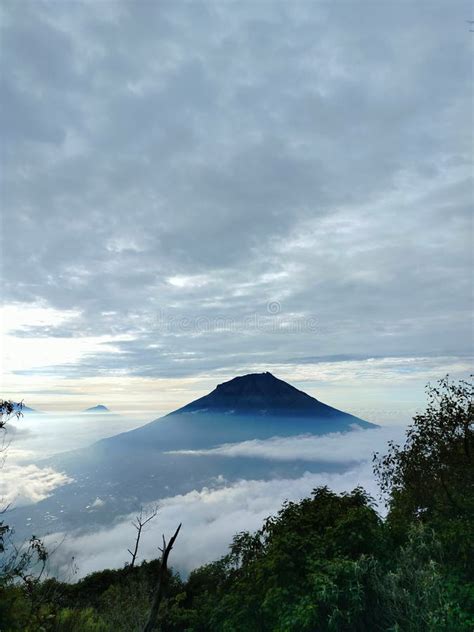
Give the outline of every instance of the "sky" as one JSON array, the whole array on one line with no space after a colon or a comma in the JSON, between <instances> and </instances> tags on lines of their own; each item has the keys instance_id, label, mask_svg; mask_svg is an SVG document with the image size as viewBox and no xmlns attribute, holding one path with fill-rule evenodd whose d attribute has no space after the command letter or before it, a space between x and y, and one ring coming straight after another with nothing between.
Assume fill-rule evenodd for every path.
<instances>
[{"instance_id":1,"label":"sky","mask_svg":"<svg viewBox=\"0 0 474 632\"><path fill-rule=\"evenodd\" d=\"M449 372L453 377L468 376L472 362L472 64L471 3L462 1L264 2L47 2L5 0L1 7L2 243L1 247L3 396L24 400L31 407L63 414L101 403L124 415L150 419L191 401L236 374L268 370L327 402L382 424L404 420L424 404L424 384Z\"/></svg>"}]
</instances>

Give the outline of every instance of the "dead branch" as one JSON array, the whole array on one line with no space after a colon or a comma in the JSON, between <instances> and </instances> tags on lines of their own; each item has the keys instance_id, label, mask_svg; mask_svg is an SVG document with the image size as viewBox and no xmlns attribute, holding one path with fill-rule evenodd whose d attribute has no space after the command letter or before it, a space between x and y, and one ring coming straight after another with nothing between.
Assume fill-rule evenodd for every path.
<instances>
[{"instance_id":1,"label":"dead branch","mask_svg":"<svg viewBox=\"0 0 474 632\"><path fill-rule=\"evenodd\" d=\"M173 536L167 544L163 534L163 548L160 549L162 553L157 584L153 596L152 604L147 622L142 632L152 632L157 627L159 610L165 591L168 578L168 567L167 569L168 558L181 528L181 523L175 532Z\"/></svg>"},{"instance_id":2,"label":"dead branch","mask_svg":"<svg viewBox=\"0 0 474 632\"><path fill-rule=\"evenodd\" d=\"M140 540L142 533L143 528L152 520L157 516L158 510L157 505L148 512L144 512L142 507L139 514L132 523L137 532L133 553L130 549L126 549L131 556L131 561L128 567L130 570L134 567L138 552Z\"/></svg>"}]
</instances>

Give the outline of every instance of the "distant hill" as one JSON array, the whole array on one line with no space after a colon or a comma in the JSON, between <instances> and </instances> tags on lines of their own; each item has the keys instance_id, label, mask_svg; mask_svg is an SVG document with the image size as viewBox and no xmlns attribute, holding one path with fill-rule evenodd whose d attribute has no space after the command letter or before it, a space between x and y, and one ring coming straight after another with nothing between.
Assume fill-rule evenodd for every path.
<instances>
[{"instance_id":1,"label":"distant hill","mask_svg":"<svg viewBox=\"0 0 474 632\"><path fill-rule=\"evenodd\" d=\"M109 413L110 411L107 407L101 404L96 405L96 406L88 408L81 412L88 413Z\"/></svg>"}]
</instances>

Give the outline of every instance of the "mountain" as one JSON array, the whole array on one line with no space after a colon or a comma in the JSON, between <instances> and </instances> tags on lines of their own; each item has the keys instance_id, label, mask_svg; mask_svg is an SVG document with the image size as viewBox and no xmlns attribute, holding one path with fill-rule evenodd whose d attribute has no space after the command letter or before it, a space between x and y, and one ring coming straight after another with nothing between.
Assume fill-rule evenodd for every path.
<instances>
[{"instance_id":1,"label":"mountain","mask_svg":"<svg viewBox=\"0 0 474 632\"><path fill-rule=\"evenodd\" d=\"M211 393L169 414L174 415L204 412L218 414L247 415L260 416L311 417L315 419L319 418L339 416L347 414L321 403L313 397L299 390L268 372L236 377L229 381L218 385ZM363 426L369 422L362 422Z\"/></svg>"},{"instance_id":2,"label":"mountain","mask_svg":"<svg viewBox=\"0 0 474 632\"><path fill-rule=\"evenodd\" d=\"M273 437L348 431L354 427L369 428L375 425L325 404L267 372L241 376L219 385L210 393L144 426L101 441L104 446L114 445L118 450L123 445L128 451L131 446L154 448L164 450L201 449L225 443Z\"/></svg>"},{"instance_id":3,"label":"mountain","mask_svg":"<svg viewBox=\"0 0 474 632\"><path fill-rule=\"evenodd\" d=\"M319 462L307 457L295 458L291 460L271 459L253 455L230 458L211 449L225 444L301 435L320 435L332 432L349 432L355 428L366 429L375 425L325 404L267 372L240 376L217 386L211 393L141 427L99 441L87 448L57 455L40 463L66 473L74 481L57 489L50 497L32 506L15 509L17 533L26 536L33 525L35 534L110 524L116 516L132 512L145 503L215 485L217 481L233 482L241 479L268 480L274 478L299 478L306 472L337 472L348 468L351 463Z\"/></svg>"},{"instance_id":4,"label":"mountain","mask_svg":"<svg viewBox=\"0 0 474 632\"><path fill-rule=\"evenodd\" d=\"M108 413L111 411L105 406L100 404L96 405L96 406L88 408L81 412L86 413Z\"/></svg>"}]
</instances>

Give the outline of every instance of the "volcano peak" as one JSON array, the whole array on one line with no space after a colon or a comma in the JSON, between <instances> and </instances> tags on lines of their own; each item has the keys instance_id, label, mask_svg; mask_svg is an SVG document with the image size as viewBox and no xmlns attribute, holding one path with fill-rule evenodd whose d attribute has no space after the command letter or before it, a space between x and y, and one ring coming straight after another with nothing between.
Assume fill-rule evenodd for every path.
<instances>
[{"instance_id":1,"label":"volcano peak","mask_svg":"<svg viewBox=\"0 0 474 632\"><path fill-rule=\"evenodd\" d=\"M314 414L316 410L321 404L313 397L299 390L268 372L252 373L236 377L219 385L209 394L187 405L175 412L180 414L201 412L212 413L253 414L264 414L292 416L309 415Z\"/></svg>"}]
</instances>

